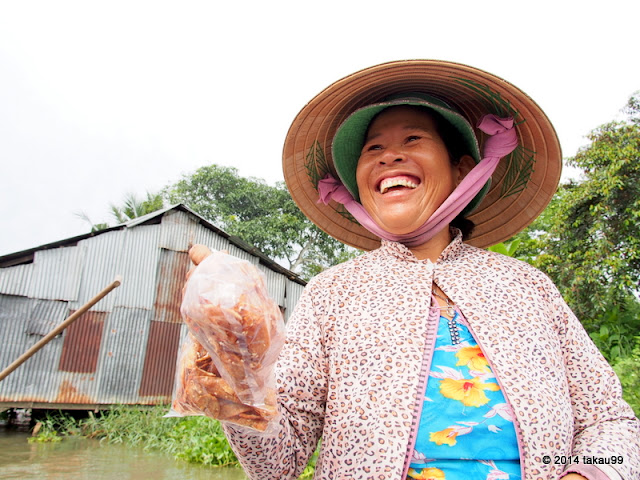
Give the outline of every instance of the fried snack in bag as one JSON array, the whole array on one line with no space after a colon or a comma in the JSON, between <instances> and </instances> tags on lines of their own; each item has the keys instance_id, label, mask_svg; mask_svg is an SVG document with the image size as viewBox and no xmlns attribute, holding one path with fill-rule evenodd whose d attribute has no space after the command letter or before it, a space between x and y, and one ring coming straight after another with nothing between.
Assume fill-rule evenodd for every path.
<instances>
[{"instance_id":1,"label":"fried snack in bag","mask_svg":"<svg viewBox=\"0 0 640 480\"><path fill-rule=\"evenodd\" d=\"M176 390L172 405L172 412L169 416L203 415L226 422L251 428L264 433L270 421L277 416L275 391L269 388L263 408L244 404L237 396L227 382L221 377L208 352L189 333L183 345L176 377Z\"/></svg>"},{"instance_id":2,"label":"fried snack in bag","mask_svg":"<svg viewBox=\"0 0 640 480\"><path fill-rule=\"evenodd\" d=\"M191 335L184 344L176 378L177 385L172 409L177 414L188 415L201 414L224 421L264 431L277 413L273 368L284 341L284 322L278 305L269 298L262 275L251 263L220 252L215 252L201 262L188 280L181 308L181 313Z\"/></svg>"}]
</instances>

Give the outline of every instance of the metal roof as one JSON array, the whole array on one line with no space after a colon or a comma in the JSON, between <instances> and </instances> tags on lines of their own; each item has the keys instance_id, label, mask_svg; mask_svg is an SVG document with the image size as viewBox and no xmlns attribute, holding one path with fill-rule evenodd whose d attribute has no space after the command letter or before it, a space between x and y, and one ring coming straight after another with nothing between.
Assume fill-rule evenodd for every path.
<instances>
[{"instance_id":1,"label":"metal roof","mask_svg":"<svg viewBox=\"0 0 640 480\"><path fill-rule=\"evenodd\" d=\"M162 216L171 210L181 211L193 216L198 223L219 236L227 240L229 244L259 259L259 263L301 285L306 285L306 282L295 273L275 262L255 247L236 236L231 235L222 230L183 204L176 204L133 219L127 222L101 230L65 239L5 255L0 256L0 268L14 266L33 262L34 253L40 251L75 245L82 240L103 235L110 232L142 225L151 225L159 223ZM191 244L200 243L202 239L194 238Z\"/></svg>"}]
</instances>

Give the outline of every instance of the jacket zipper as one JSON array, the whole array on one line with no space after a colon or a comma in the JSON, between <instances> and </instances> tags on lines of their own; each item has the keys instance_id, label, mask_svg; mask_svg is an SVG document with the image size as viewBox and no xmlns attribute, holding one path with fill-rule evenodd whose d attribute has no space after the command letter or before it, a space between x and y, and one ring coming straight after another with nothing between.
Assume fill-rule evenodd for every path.
<instances>
[{"instance_id":1,"label":"jacket zipper","mask_svg":"<svg viewBox=\"0 0 640 480\"><path fill-rule=\"evenodd\" d=\"M427 385L429 372L430 370L437 333L440 311L438 307L430 306L429 310L427 330L425 336L425 348L420 373L416 400L413 411L413 416L412 425L405 457L405 463L403 469L402 480L406 479L410 465L414 447L417 437L417 432L419 427L423 403Z\"/></svg>"}]
</instances>

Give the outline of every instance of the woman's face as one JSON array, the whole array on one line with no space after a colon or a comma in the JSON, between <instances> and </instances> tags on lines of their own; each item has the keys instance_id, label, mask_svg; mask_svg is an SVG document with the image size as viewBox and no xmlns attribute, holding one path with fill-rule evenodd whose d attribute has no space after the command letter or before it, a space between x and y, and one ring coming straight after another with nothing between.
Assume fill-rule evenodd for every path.
<instances>
[{"instance_id":1,"label":"woman's face","mask_svg":"<svg viewBox=\"0 0 640 480\"><path fill-rule=\"evenodd\" d=\"M377 224L388 232L395 234L407 234L422 226L449 195L466 174L465 166L452 166L445 144L438 133L435 121L427 110L405 106L389 107L378 115L371 124L359 159L356 174L361 203Z\"/></svg>"}]
</instances>

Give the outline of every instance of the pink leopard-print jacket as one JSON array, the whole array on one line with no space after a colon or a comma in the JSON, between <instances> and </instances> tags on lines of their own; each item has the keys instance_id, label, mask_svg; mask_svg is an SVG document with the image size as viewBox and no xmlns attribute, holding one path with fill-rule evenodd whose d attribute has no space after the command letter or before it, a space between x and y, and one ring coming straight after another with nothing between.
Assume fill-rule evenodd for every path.
<instances>
[{"instance_id":1,"label":"pink leopard-print jacket","mask_svg":"<svg viewBox=\"0 0 640 480\"><path fill-rule=\"evenodd\" d=\"M489 361L515 414L523 475L526 480L556 479L566 468L555 461L556 456L578 456L579 464L570 469L591 478L622 478L628 480L640 478L640 425L629 406L622 400L619 381L547 276L521 261L465 245L458 236L435 263L417 260L405 246L387 241L380 248L321 273L308 284L288 325L287 338L276 369L282 418L276 436L257 437L242 429L225 426L225 432L247 474L254 480L295 479L300 475L321 436L322 446L315 474L316 479L360 479L399 480L406 476L408 452L412 450L416 416L421 400L420 387L427 374L435 332L428 324L433 281L452 299L465 316L476 339ZM602 466L584 465L584 456L602 458L617 463ZM552 458L549 465L543 461L544 455Z\"/></svg>"}]
</instances>

